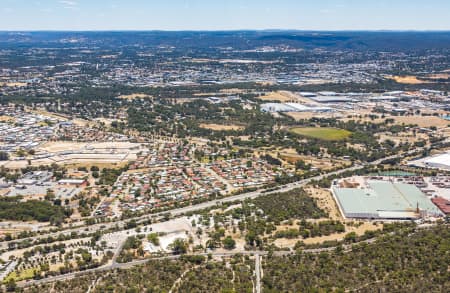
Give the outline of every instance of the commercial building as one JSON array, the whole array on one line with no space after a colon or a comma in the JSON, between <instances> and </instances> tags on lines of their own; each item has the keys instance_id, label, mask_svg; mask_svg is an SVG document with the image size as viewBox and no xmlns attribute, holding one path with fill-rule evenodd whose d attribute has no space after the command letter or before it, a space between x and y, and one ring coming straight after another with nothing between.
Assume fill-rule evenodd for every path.
<instances>
[{"instance_id":1,"label":"commercial building","mask_svg":"<svg viewBox=\"0 0 450 293\"><path fill-rule=\"evenodd\" d=\"M450 170L450 153L445 153L443 154L442 154L435 156L429 158L424 161L424 165L427 167L434 168L449 170Z\"/></svg>"},{"instance_id":2,"label":"commercial building","mask_svg":"<svg viewBox=\"0 0 450 293\"><path fill-rule=\"evenodd\" d=\"M87 182L86 180L82 179L62 179L58 181L59 186L60 185L66 185L81 186L85 186Z\"/></svg>"},{"instance_id":3,"label":"commercial building","mask_svg":"<svg viewBox=\"0 0 450 293\"><path fill-rule=\"evenodd\" d=\"M348 97L340 96L318 96L316 97L312 97L309 99L316 101L314 102L323 103L345 103L356 102L357 100Z\"/></svg>"},{"instance_id":4,"label":"commercial building","mask_svg":"<svg viewBox=\"0 0 450 293\"><path fill-rule=\"evenodd\" d=\"M276 112L329 112L333 111L333 108L327 107L323 107L311 106L298 103L263 103L265 104L261 104L261 111L263 112L267 112L271 113Z\"/></svg>"},{"instance_id":5,"label":"commercial building","mask_svg":"<svg viewBox=\"0 0 450 293\"><path fill-rule=\"evenodd\" d=\"M443 215L441 211L424 195L420 189L413 185L395 182L363 179L362 181L350 184L346 184L335 182L331 189L342 214L346 218L398 220L415 219L425 217L438 217Z\"/></svg>"}]
</instances>

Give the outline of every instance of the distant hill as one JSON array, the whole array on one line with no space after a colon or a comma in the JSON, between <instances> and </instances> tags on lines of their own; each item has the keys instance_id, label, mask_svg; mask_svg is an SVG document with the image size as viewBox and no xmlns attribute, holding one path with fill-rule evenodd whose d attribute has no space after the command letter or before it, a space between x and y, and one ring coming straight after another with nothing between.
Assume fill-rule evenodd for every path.
<instances>
[{"instance_id":1,"label":"distant hill","mask_svg":"<svg viewBox=\"0 0 450 293\"><path fill-rule=\"evenodd\" d=\"M235 49L251 49L263 46L272 46L288 45L295 48L314 48L368 50L395 50L450 49L450 32L354 32L350 31L336 32L280 31L194 31L167 32L163 31L144 31L110 32L105 32L0 32L0 48L15 46L27 47L32 46L37 47L41 46L66 47L92 46L97 45L105 47L112 46L116 47L132 45L157 46L163 45L184 48L231 47Z\"/></svg>"}]
</instances>

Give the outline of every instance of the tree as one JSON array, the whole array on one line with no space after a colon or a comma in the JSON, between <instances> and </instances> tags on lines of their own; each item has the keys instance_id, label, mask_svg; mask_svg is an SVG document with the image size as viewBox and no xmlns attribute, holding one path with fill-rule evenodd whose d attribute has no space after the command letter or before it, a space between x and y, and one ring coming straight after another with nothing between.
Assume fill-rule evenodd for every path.
<instances>
[{"instance_id":1,"label":"tree","mask_svg":"<svg viewBox=\"0 0 450 293\"><path fill-rule=\"evenodd\" d=\"M231 250L235 248L236 246L236 242L231 236L227 236L222 242L225 249L227 249Z\"/></svg>"},{"instance_id":2,"label":"tree","mask_svg":"<svg viewBox=\"0 0 450 293\"><path fill-rule=\"evenodd\" d=\"M45 200L50 201L54 201L55 199L55 194L53 190L51 189L47 189L46 194L44 198Z\"/></svg>"},{"instance_id":3,"label":"tree","mask_svg":"<svg viewBox=\"0 0 450 293\"><path fill-rule=\"evenodd\" d=\"M303 160L298 160L295 165L297 170L309 170L311 169L311 165L310 164L306 164Z\"/></svg>"},{"instance_id":4,"label":"tree","mask_svg":"<svg viewBox=\"0 0 450 293\"><path fill-rule=\"evenodd\" d=\"M174 254L185 254L187 251L187 245L186 241L180 238L178 238L174 240L174 241L170 246Z\"/></svg>"},{"instance_id":5,"label":"tree","mask_svg":"<svg viewBox=\"0 0 450 293\"><path fill-rule=\"evenodd\" d=\"M347 234L346 233L344 240L347 242L356 242L356 240L357 236L355 232L351 232Z\"/></svg>"},{"instance_id":6,"label":"tree","mask_svg":"<svg viewBox=\"0 0 450 293\"><path fill-rule=\"evenodd\" d=\"M157 233L150 233L147 237L148 241L152 243L154 245L159 246L160 244L159 238Z\"/></svg>"}]
</instances>

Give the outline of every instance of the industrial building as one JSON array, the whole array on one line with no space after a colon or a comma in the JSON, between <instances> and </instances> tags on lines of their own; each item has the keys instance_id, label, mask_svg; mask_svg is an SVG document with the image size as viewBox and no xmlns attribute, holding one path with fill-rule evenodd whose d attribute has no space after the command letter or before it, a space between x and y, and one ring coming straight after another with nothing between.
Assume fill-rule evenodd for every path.
<instances>
[{"instance_id":1,"label":"industrial building","mask_svg":"<svg viewBox=\"0 0 450 293\"><path fill-rule=\"evenodd\" d=\"M426 167L442 169L446 170L450 170L450 153L446 153L431 157L425 160L424 159L424 164Z\"/></svg>"},{"instance_id":2,"label":"industrial building","mask_svg":"<svg viewBox=\"0 0 450 293\"><path fill-rule=\"evenodd\" d=\"M314 102L323 103L348 103L357 102L357 100L344 96L318 96L314 97L312 97L309 99L316 101Z\"/></svg>"},{"instance_id":3,"label":"industrial building","mask_svg":"<svg viewBox=\"0 0 450 293\"><path fill-rule=\"evenodd\" d=\"M323 107L311 106L298 103L263 103L265 104L261 104L261 111L264 112L272 113L277 112L330 112L334 110L333 108L327 107Z\"/></svg>"},{"instance_id":4,"label":"industrial building","mask_svg":"<svg viewBox=\"0 0 450 293\"><path fill-rule=\"evenodd\" d=\"M354 182L349 182L344 179L342 182L334 182L331 190L339 207L341 212L345 218L375 219L392 220L401 220L414 219L426 217L439 217L444 215L442 213L420 189L413 185L402 183L388 181L372 180L367 180L364 178L360 178Z\"/></svg>"}]
</instances>

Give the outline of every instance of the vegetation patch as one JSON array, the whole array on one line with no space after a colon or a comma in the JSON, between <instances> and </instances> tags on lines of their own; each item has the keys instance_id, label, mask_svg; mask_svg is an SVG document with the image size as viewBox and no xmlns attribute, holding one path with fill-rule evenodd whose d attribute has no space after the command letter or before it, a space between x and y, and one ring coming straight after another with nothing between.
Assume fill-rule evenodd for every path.
<instances>
[{"instance_id":1,"label":"vegetation patch","mask_svg":"<svg viewBox=\"0 0 450 293\"><path fill-rule=\"evenodd\" d=\"M49 221L53 223L59 223L71 214L71 210L67 210L60 206L54 204L49 201L44 201L32 200L24 202L20 202L20 197L11 197L7 198L3 197L4 198L0 198L0 219L7 220L25 221L29 221L36 220L41 222L45 222Z\"/></svg>"},{"instance_id":2,"label":"vegetation patch","mask_svg":"<svg viewBox=\"0 0 450 293\"><path fill-rule=\"evenodd\" d=\"M33 278L39 271L39 269L37 268L28 268L30 269L23 270L18 273L14 271L9 274L4 280L3 283L7 283L11 281L12 280L16 282L16 281L27 280Z\"/></svg>"},{"instance_id":3,"label":"vegetation patch","mask_svg":"<svg viewBox=\"0 0 450 293\"><path fill-rule=\"evenodd\" d=\"M288 192L271 194L259 197L253 200L253 202L257 208L262 210L267 217L267 220L277 222L294 218L298 219L315 218L326 217L326 213L319 208L318 207L314 199L308 196L306 192L302 189L295 189Z\"/></svg>"},{"instance_id":4,"label":"vegetation patch","mask_svg":"<svg viewBox=\"0 0 450 293\"><path fill-rule=\"evenodd\" d=\"M291 132L299 135L322 140L335 141L342 140L348 138L352 133L349 131L342 129L323 127L296 127L290 129Z\"/></svg>"},{"instance_id":5,"label":"vegetation patch","mask_svg":"<svg viewBox=\"0 0 450 293\"><path fill-rule=\"evenodd\" d=\"M448 265L450 261L450 230L448 226L441 225L432 229L411 234L411 231L407 229L395 235L385 236L382 241L378 241L373 244L363 244L356 246L346 254L340 246L334 252L323 252L319 254L299 253L293 256L281 257L268 257L264 263L263 292L269 293L276 292L385 292L389 291L402 292L448 292L450 288L450 273ZM350 234L345 239L352 240Z\"/></svg>"}]
</instances>

